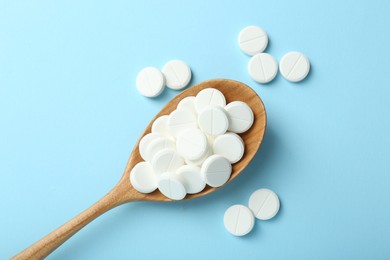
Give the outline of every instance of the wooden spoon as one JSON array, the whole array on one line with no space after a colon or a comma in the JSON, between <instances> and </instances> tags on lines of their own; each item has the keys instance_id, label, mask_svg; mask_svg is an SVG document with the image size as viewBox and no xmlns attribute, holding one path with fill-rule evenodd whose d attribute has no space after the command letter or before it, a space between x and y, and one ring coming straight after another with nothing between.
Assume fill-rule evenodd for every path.
<instances>
[{"instance_id":1,"label":"wooden spoon","mask_svg":"<svg viewBox=\"0 0 390 260\"><path fill-rule=\"evenodd\" d=\"M100 200L90 207L69 221L38 241L15 256L11 259L42 259L48 255L78 231L100 215L117 206L128 202L139 201L156 201L165 202L171 200L164 196L157 190L153 193L147 194L140 193L132 187L129 178L131 170L138 162L142 161L139 151L139 140L132 152L122 177L113 189ZM179 101L188 96L194 96L203 89L208 88L215 88L221 91L225 95L227 103L234 101L242 101L248 104L254 112L254 122L252 127L246 132L240 135L245 143L245 152L243 158L238 162L233 165L232 174L229 182L238 176L251 161L259 148L264 136L266 125L266 114L264 106L260 98L255 91L246 85L237 81L222 79L215 79L200 83L184 91L171 100L155 117L146 128L142 134L140 140L145 134L150 133L152 123L157 117L170 114L176 108ZM218 189L207 186L202 192L186 196L185 200L197 198L210 193Z\"/></svg>"}]
</instances>

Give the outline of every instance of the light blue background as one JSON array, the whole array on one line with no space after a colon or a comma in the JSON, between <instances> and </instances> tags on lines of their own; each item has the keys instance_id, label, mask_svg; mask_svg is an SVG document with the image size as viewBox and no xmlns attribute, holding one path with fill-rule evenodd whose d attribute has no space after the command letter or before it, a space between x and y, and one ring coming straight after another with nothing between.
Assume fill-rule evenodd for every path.
<instances>
[{"instance_id":1,"label":"light blue background","mask_svg":"<svg viewBox=\"0 0 390 260\"><path fill-rule=\"evenodd\" d=\"M8 258L82 211L104 195L120 178L133 146L149 121L177 92L167 89L158 99L148 99L139 95L135 88L135 78L139 70L146 66L162 67L168 60L178 58L188 62L194 73L192 84L214 78L229 78L247 83L260 94L267 109L268 125L264 142L254 161L240 177L218 192L197 200L171 204L135 203L122 206L102 216L72 238L51 255L49 259L264 259L390 259L390 221L390 152L390 64L390 1L214 1L109 1L0 1L0 259ZM289 83L279 75L270 85L259 85L251 80L246 70L248 59L237 47L237 35L242 28L252 24L261 26L269 33L270 42L267 51L279 59L288 51L297 50L306 53L312 64L312 71L306 80L298 84ZM251 192L266 186L279 194L282 206L278 216L271 221L257 221L252 234L241 238L233 237L224 229L222 220L224 212L229 206L238 203L246 204Z\"/></svg>"}]
</instances>

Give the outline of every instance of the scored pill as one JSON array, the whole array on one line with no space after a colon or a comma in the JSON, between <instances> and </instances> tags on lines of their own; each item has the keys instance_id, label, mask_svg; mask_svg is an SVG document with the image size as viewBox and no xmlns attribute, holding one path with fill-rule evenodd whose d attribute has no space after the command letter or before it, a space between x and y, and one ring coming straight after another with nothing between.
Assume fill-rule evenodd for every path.
<instances>
[{"instance_id":1,"label":"scored pill","mask_svg":"<svg viewBox=\"0 0 390 260\"><path fill-rule=\"evenodd\" d=\"M285 54L282 58L280 62L279 68L281 73L284 78L291 82L298 82L304 79L308 74L310 70L310 63L308 59L303 53L297 52L290 52Z\"/></svg>"},{"instance_id":2,"label":"scored pill","mask_svg":"<svg viewBox=\"0 0 390 260\"><path fill-rule=\"evenodd\" d=\"M220 107L212 107L210 106L206 108L199 114L198 121L199 126L206 134L214 136L224 134L227 130L229 126L229 121L226 113L224 109Z\"/></svg>"},{"instance_id":3,"label":"scored pill","mask_svg":"<svg viewBox=\"0 0 390 260\"><path fill-rule=\"evenodd\" d=\"M136 83L137 89L143 96L150 97L155 97L161 94L161 93L164 89L165 85L165 80L163 74L157 68L151 67L146 67L139 72L136 79Z\"/></svg>"},{"instance_id":4,"label":"scored pill","mask_svg":"<svg viewBox=\"0 0 390 260\"><path fill-rule=\"evenodd\" d=\"M249 106L245 103L241 101L233 101L226 106L225 109L228 115L229 121L229 125L228 130L235 133L242 133L248 130L252 125L254 121L254 116L253 112Z\"/></svg>"},{"instance_id":5,"label":"scored pill","mask_svg":"<svg viewBox=\"0 0 390 260\"><path fill-rule=\"evenodd\" d=\"M183 61L177 60L172 60L165 64L163 68L162 67L162 72L165 76L166 82L167 87L175 90L179 90L187 86L191 79L191 70L189 66L185 63Z\"/></svg>"},{"instance_id":6,"label":"scored pill","mask_svg":"<svg viewBox=\"0 0 390 260\"><path fill-rule=\"evenodd\" d=\"M274 57L267 53L260 53L258 54L257 54L251 58L248 64L248 72L252 79L259 83L263 83L263 84L267 83L271 81L276 77L278 70L278 66L276 61Z\"/></svg>"},{"instance_id":7,"label":"scored pill","mask_svg":"<svg viewBox=\"0 0 390 260\"><path fill-rule=\"evenodd\" d=\"M268 44L268 37L266 32L262 29L256 26L248 26L241 31L238 38L238 41L240 49L245 53L250 56L263 52L266 48Z\"/></svg>"},{"instance_id":8,"label":"scored pill","mask_svg":"<svg viewBox=\"0 0 390 260\"><path fill-rule=\"evenodd\" d=\"M181 200L186 196L186 192L185 187L181 179L181 177L174 173L170 172L164 172L160 177L157 185L160 192L165 196L173 200Z\"/></svg>"},{"instance_id":9,"label":"scored pill","mask_svg":"<svg viewBox=\"0 0 390 260\"><path fill-rule=\"evenodd\" d=\"M280 202L278 196L272 191L268 189L260 189L256 191L250 196L249 203L249 207L253 212L256 218L263 220L267 220L272 218L278 213L280 206Z\"/></svg>"},{"instance_id":10,"label":"scored pill","mask_svg":"<svg viewBox=\"0 0 390 260\"><path fill-rule=\"evenodd\" d=\"M226 183L230 177L232 169L232 167L229 161L224 157L220 155L212 155L206 159L202 165L201 169L201 173L204 180L209 186L214 187L219 187Z\"/></svg>"},{"instance_id":11,"label":"scored pill","mask_svg":"<svg viewBox=\"0 0 390 260\"><path fill-rule=\"evenodd\" d=\"M184 165L184 161L182 157L180 157L174 149L165 149L160 151L155 155L153 159L152 164L154 170L157 175L160 175L165 172L175 172L180 166Z\"/></svg>"},{"instance_id":12,"label":"scored pill","mask_svg":"<svg viewBox=\"0 0 390 260\"><path fill-rule=\"evenodd\" d=\"M226 229L232 234L236 236L243 236L249 233L253 228L255 223L253 214L250 209L242 205L237 204L232 206L227 209L224 215L224 224Z\"/></svg>"},{"instance_id":13,"label":"scored pill","mask_svg":"<svg viewBox=\"0 0 390 260\"><path fill-rule=\"evenodd\" d=\"M224 107L226 104L226 100L224 96L219 90L212 88L206 88L201 91L196 95L195 100L195 107L198 113L199 113L204 109L209 106L219 106Z\"/></svg>"}]
</instances>

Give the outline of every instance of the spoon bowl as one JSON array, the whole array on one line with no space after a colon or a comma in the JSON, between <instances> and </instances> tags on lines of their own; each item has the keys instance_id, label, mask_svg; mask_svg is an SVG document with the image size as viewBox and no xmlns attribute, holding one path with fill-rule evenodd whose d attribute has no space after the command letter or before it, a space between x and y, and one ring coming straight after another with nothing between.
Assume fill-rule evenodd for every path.
<instances>
[{"instance_id":1,"label":"spoon bowl","mask_svg":"<svg viewBox=\"0 0 390 260\"><path fill-rule=\"evenodd\" d=\"M228 183L238 176L253 159L262 142L264 136L266 125L266 114L264 106L260 98L255 91L243 83L236 81L224 79L214 79L197 84L180 93L169 102L155 117L149 124L141 135L131 154L122 177L113 189L100 200L86 210L18 254L11 259L41 259L47 256L59 246L83 227L105 212L117 206L127 202L140 201L153 201L166 202L171 200L163 195L157 190L148 194L144 194L137 191L133 188L130 182L130 172L135 165L143 160L140 155L139 150L139 142L143 136L151 132L151 126L155 119L163 115L167 115L175 110L179 101L188 96L196 96L198 92L206 88L216 88L224 94L227 103L234 101L242 101L249 105L253 112L254 116L254 122L251 128L241 135L245 145L245 152L241 160L232 165L232 173ZM194 194L187 194L184 200L194 199L203 196L219 189L207 186L202 192Z\"/></svg>"}]
</instances>

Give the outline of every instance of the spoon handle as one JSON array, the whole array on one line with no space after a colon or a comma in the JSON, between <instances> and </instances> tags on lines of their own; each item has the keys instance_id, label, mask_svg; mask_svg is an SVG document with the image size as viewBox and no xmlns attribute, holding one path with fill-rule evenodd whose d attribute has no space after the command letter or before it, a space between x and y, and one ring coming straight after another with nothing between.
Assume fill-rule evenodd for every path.
<instances>
[{"instance_id":1,"label":"spoon handle","mask_svg":"<svg viewBox=\"0 0 390 260\"><path fill-rule=\"evenodd\" d=\"M111 209L123 203L123 198L121 189L117 186L101 199L90 207L72 219L33 244L10 259L14 260L37 259L43 259L67 240L82 228L99 216Z\"/></svg>"}]
</instances>

